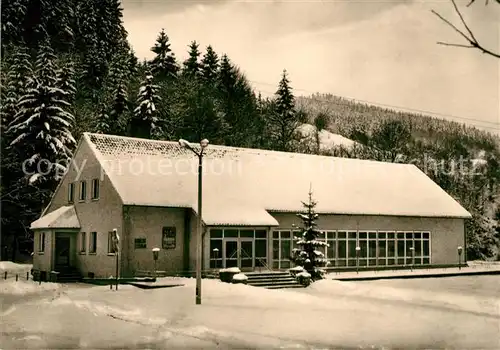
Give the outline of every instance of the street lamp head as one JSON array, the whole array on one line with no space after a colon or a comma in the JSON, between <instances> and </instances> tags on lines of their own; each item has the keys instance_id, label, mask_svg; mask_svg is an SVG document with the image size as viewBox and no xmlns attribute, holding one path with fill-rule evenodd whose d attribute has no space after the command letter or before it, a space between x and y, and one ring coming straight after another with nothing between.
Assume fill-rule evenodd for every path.
<instances>
[{"instance_id":1,"label":"street lamp head","mask_svg":"<svg viewBox=\"0 0 500 350\"><path fill-rule=\"evenodd\" d=\"M463 249L462 246L458 246L458 248L457 248L459 253L461 253Z\"/></svg>"},{"instance_id":2,"label":"street lamp head","mask_svg":"<svg viewBox=\"0 0 500 350\"><path fill-rule=\"evenodd\" d=\"M358 245L355 249L356 251L360 251L361 249Z\"/></svg>"},{"instance_id":3,"label":"street lamp head","mask_svg":"<svg viewBox=\"0 0 500 350\"><path fill-rule=\"evenodd\" d=\"M179 139L178 143L179 143L180 146L184 148L189 147L189 143L188 141L183 139Z\"/></svg>"},{"instance_id":4,"label":"street lamp head","mask_svg":"<svg viewBox=\"0 0 500 350\"><path fill-rule=\"evenodd\" d=\"M202 149L203 147L203 149L207 147L209 143L210 142L206 139L204 139L200 141L200 145Z\"/></svg>"}]
</instances>

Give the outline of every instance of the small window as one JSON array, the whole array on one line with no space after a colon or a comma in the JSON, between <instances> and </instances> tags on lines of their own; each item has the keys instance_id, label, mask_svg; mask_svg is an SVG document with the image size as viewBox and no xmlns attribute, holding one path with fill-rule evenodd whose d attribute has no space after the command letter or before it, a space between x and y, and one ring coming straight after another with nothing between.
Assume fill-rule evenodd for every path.
<instances>
[{"instance_id":1,"label":"small window","mask_svg":"<svg viewBox=\"0 0 500 350\"><path fill-rule=\"evenodd\" d=\"M136 249L143 249L147 248L147 243L146 238L135 238L134 243L135 250Z\"/></svg>"},{"instance_id":2,"label":"small window","mask_svg":"<svg viewBox=\"0 0 500 350\"><path fill-rule=\"evenodd\" d=\"M39 252L42 253L45 251L45 232L40 232L39 235L39 243L38 241Z\"/></svg>"},{"instance_id":3,"label":"small window","mask_svg":"<svg viewBox=\"0 0 500 350\"><path fill-rule=\"evenodd\" d=\"M68 201L69 203L73 203L74 199L74 183L70 183L68 186Z\"/></svg>"},{"instance_id":4,"label":"small window","mask_svg":"<svg viewBox=\"0 0 500 350\"><path fill-rule=\"evenodd\" d=\"M90 236L89 247L89 253L94 254L96 253L97 243L97 232L91 232Z\"/></svg>"},{"instance_id":5,"label":"small window","mask_svg":"<svg viewBox=\"0 0 500 350\"><path fill-rule=\"evenodd\" d=\"M81 232L80 241L80 253L85 253L86 251L86 232Z\"/></svg>"},{"instance_id":6,"label":"small window","mask_svg":"<svg viewBox=\"0 0 500 350\"><path fill-rule=\"evenodd\" d=\"M85 201L86 199L86 181L81 181L80 183L80 187L79 200L81 201Z\"/></svg>"},{"instance_id":7,"label":"small window","mask_svg":"<svg viewBox=\"0 0 500 350\"><path fill-rule=\"evenodd\" d=\"M92 182L92 199L94 200L99 198L99 188L100 184L99 179L93 179Z\"/></svg>"},{"instance_id":8,"label":"small window","mask_svg":"<svg viewBox=\"0 0 500 350\"><path fill-rule=\"evenodd\" d=\"M175 249L176 245L176 228L174 227L163 227L162 232L162 248L165 249Z\"/></svg>"}]
</instances>

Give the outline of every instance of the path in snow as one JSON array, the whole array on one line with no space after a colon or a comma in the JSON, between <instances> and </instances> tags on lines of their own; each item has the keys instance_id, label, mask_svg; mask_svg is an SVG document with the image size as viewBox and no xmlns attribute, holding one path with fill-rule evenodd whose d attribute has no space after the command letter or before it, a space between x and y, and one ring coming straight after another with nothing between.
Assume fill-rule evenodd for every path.
<instances>
[{"instance_id":1,"label":"path in snow","mask_svg":"<svg viewBox=\"0 0 500 350\"><path fill-rule=\"evenodd\" d=\"M241 285L231 285L212 280L203 280L203 305L194 305L194 279L183 279L184 287L144 290L129 286L120 286L119 291L111 291L108 287L68 288L14 305L16 309L3 317L1 342L4 348L163 348L279 348L329 348L370 347L482 348L499 349L500 316L497 299L489 297L477 298L447 291L420 290L366 282L320 281L308 288L296 290L269 290Z\"/></svg>"}]
</instances>

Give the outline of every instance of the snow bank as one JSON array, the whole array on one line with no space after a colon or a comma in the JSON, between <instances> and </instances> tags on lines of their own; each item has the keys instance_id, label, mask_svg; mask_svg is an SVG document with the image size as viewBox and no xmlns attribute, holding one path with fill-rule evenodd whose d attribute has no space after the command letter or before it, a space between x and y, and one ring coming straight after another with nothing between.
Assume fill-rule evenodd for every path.
<instances>
[{"instance_id":1,"label":"snow bank","mask_svg":"<svg viewBox=\"0 0 500 350\"><path fill-rule=\"evenodd\" d=\"M46 291L54 291L60 289L62 285L55 283L45 283L39 284L38 282L30 281L24 281L22 280L16 281L9 280L0 282L0 295L24 295L40 293Z\"/></svg>"},{"instance_id":2,"label":"snow bank","mask_svg":"<svg viewBox=\"0 0 500 350\"><path fill-rule=\"evenodd\" d=\"M400 301L429 306L437 306L460 310L475 312L479 311L497 316L500 309L500 299L496 298L474 296L454 294L442 292L409 289L351 282L347 282L324 279L314 283L307 289L316 295L344 296L383 300L396 301Z\"/></svg>"},{"instance_id":3,"label":"snow bank","mask_svg":"<svg viewBox=\"0 0 500 350\"><path fill-rule=\"evenodd\" d=\"M233 280L238 281L244 281L248 280L248 278L245 274L239 273L233 276Z\"/></svg>"},{"instance_id":4,"label":"snow bank","mask_svg":"<svg viewBox=\"0 0 500 350\"><path fill-rule=\"evenodd\" d=\"M29 270L32 268L32 264L21 264L15 263L11 261L0 261L0 272L6 272L4 271L12 272L16 272Z\"/></svg>"},{"instance_id":5,"label":"snow bank","mask_svg":"<svg viewBox=\"0 0 500 350\"><path fill-rule=\"evenodd\" d=\"M219 270L219 272L225 273L223 272L234 273L241 273L241 270L240 269L236 267L231 267L233 268L227 268Z\"/></svg>"}]
</instances>

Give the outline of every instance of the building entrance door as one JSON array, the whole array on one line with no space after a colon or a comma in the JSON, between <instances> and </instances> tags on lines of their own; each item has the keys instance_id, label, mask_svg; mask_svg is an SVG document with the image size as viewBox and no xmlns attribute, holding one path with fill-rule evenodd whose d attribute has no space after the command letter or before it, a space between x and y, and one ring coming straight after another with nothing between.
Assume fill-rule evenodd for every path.
<instances>
[{"instance_id":1,"label":"building entrance door","mask_svg":"<svg viewBox=\"0 0 500 350\"><path fill-rule=\"evenodd\" d=\"M254 262L255 258L254 249L254 240L250 238L236 238L232 239L230 238L224 240L224 250L223 254L224 260L223 265L225 268L236 267L243 271L252 271L254 268Z\"/></svg>"},{"instance_id":2,"label":"building entrance door","mask_svg":"<svg viewBox=\"0 0 500 350\"><path fill-rule=\"evenodd\" d=\"M55 245L55 263L56 267L66 267L70 265L70 238L68 237L60 237L56 236Z\"/></svg>"}]
</instances>

